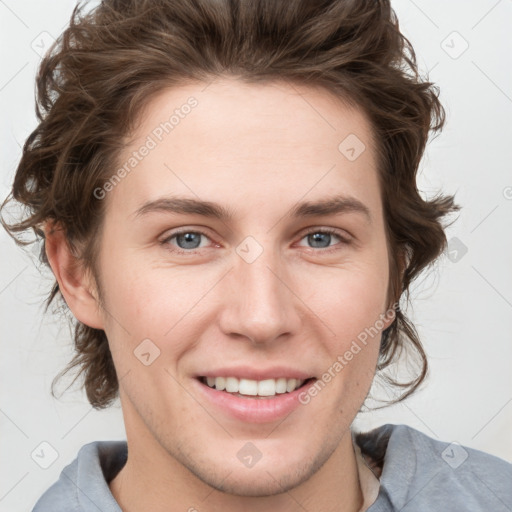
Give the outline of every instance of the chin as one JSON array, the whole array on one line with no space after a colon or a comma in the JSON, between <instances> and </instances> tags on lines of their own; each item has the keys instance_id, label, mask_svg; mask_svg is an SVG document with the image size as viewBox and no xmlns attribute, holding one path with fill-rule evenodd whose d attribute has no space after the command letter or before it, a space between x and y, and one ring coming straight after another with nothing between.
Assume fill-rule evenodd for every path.
<instances>
[{"instance_id":1,"label":"chin","mask_svg":"<svg viewBox=\"0 0 512 512\"><path fill-rule=\"evenodd\" d=\"M196 476L211 487L220 492L236 496L247 497L264 497L277 495L289 491L298 486L309 478L314 471L298 471L295 467L292 471L288 468L285 472L281 470L277 471L274 467L267 467L268 465L257 470L254 468L246 469L234 468L227 476L221 477L221 472L212 474L211 469L206 470L203 475L196 473Z\"/></svg>"},{"instance_id":2,"label":"chin","mask_svg":"<svg viewBox=\"0 0 512 512\"><path fill-rule=\"evenodd\" d=\"M202 460L200 464L194 463L189 457L185 464L190 472L201 481L219 492L242 497L261 497L272 496L288 492L306 481L314 475L326 461L331 453L327 449L313 456L305 452L301 457L296 451L293 458L283 456L276 458L263 455L261 459L252 467L246 467L237 459L227 459L225 465L219 464L223 457L214 458L209 461Z\"/></svg>"}]
</instances>

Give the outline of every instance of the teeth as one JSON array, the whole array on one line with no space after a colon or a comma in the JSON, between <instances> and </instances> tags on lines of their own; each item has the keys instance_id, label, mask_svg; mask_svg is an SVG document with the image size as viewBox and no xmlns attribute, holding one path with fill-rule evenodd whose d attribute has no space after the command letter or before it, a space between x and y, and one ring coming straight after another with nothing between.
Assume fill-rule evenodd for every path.
<instances>
[{"instance_id":1,"label":"teeth","mask_svg":"<svg viewBox=\"0 0 512 512\"><path fill-rule=\"evenodd\" d=\"M260 396L274 396L276 393L276 383L275 379L268 379L258 382L254 381L257 387L257 394Z\"/></svg>"},{"instance_id":2,"label":"teeth","mask_svg":"<svg viewBox=\"0 0 512 512\"><path fill-rule=\"evenodd\" d=\"M259 383L254 380L244 379L240 379L239 383L238 392L241 394L255 396L259 394Z\"/></svg>"},{"instance_id":3,"label":"teeth","mask_svg":"<svg viewBox=\"0 0 512 512\"><path fill-rule=\"evenodd\" d=\"M224 390L231 393L238 393L249 396L273 396L293 391L301 386L305 381L301 379L288 379L284 378L272 379L268 379L259 381L248 379L240 379L233 377L207 377L206 382L208 386L220 391Z\"/></svg>"},{"instance_id":4,"label":"teeth","mask_svg":"<svg viewBox=\"0 0 512 512\"><path fill-rule=\"evenodd\" d=\"M239 390L239 380L233 377L227 377L226 380L225 390L228 392L233 393L237 393Z\"/></svg>"},{"instance_id":5,"label":"teeth","mask_svg":"<svg viewBox=\"0 0 512 512\"><path fill-rule=\"evenodd\" d=\"M287 379L285 378L280 378L276 380L276 393L285 393L287 389Z\"/></svg>"},{"instance_id":6,"label":"teeth","mask_svg":"<svg viewBox=\"0 0 512 512\"><path fill-rule=\"evenodd\" d=\"M296 379L291 379L287 380L287 392L289 392L293 391L296 387L297 382Z\"/></svg>"},{"instance_id":7,"label":"teeth","mask_svg":"<svg viewBox=\"0 0 512 512\"><path fill-rule=\"evenodd\" d=\"M219 390L224 390L226 387L226 379L222 377L218 377L214 379L214 384L216 389ZM209 385L212 387L210 383L208 381L208 385Z\"/></svg>"}]
</instances>

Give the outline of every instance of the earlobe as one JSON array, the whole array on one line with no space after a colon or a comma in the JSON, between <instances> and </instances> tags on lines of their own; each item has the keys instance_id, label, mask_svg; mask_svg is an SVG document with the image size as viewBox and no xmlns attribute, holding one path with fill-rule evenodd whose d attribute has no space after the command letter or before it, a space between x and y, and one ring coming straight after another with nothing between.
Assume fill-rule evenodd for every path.
<instances>
[{"instance_id":1,"label":"earlobe","mask_svg":"<svg viewBox=\"0 0 512 512\"><path fill-rule=\"evenodd\" d=\"M48 261L59 286L59 289L75 318L86 325L98 329L103 329L103 319L97 293L96 285L90 271L84 268L80 261L74 253L66 237L65 231L59 225L49 224L45 228L45 248Z\"/></svg>"}]
</instances>

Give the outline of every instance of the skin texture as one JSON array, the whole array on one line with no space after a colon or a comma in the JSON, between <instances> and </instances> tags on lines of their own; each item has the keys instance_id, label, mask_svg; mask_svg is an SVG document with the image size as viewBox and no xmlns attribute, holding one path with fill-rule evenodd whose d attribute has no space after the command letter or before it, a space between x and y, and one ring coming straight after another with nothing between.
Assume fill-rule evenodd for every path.
<instances>
[{"instance_id":1,"label":"skin texture","mask_svg":"<svg viewBox=\"0 0 512 512\"><path fill-rule=\"evenodd\" d=\"M99 293L91 274L74 265L61 230L48 235L47 254L66 301L78 320L106 331L118 376L129 451L127 464L109 485L124 511L215 510L358 510L362 503L349 427L369 391L377 363L380 335L374 336L312 400L277 422L249 423L225 415L198 392L196 376L220 367L242 365L262 369L283 364L319 378L366 328L372 327L387 310L388 258L381 199L370 125L360 110L348 107L324 90L282 83L248 84L224 77L209 84L190 84L166 90L149 102L133 136L119 160L120 167L170 114L193 96L198 104L103 198L107 205L97 264L102 306L98 306ZM221 220L196 214L155 211L137 215L137 210L147 202L172 196L214 202L229 210L233 218ZM297 203L323 201L338 195L354 197L368 208L369 217L359 211L294 218L290 213ZM367 148L352 162L337 147L351 133ZM147 338L159 349L161 354L146 367L133 352ZM203 232L199 249L180 249L175 233L183 227L186 232ZM261 459L251 468L244 467L236 453L249 441L261 452ZM251 264L244 260L236 250L249 235L263 250ZM339 235L325 236L319 248L306 235L331 228ZM378 324L384 330L391 319Z\"/></svg>"}]
</instances>

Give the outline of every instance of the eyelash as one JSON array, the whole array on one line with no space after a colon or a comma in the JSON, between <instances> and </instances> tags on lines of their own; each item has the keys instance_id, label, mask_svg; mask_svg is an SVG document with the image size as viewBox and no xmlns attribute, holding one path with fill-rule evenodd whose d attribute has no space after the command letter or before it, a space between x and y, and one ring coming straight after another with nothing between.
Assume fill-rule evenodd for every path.
<instances>
[{"instance_id":1,"label":"eyelash","mask_svg":"<svg viewBox=\"0 0 512 512\"><path fill-rule=\"evenodd\" d=\"M176 237L183 234L190 233L199 234L209 239L211 238L204 232L200 230L185 229L180 231L175 232L161 241L160 244L172 252L180 254L193 255L197 253L197 251L204 248L185 250L173 245L173 249L169 249L170 244L169 242ZM338 231L332 228L316 228L304 233L300 239L302 240L309 235L319 233L333 235L339 238L340 244L347 245L351 242L348 237L344 236ZM314 250L316 252L320 252L324 254L333 252L339 250L338 244L334 244L336 245L325 248L305 247L308 249Z\"/></svg>"},{"instance_id":2,"label":"eyelash","mask_svg":"<svg viewBox=\"0 0 512 512\"><path fill-rule=\"evenodd\" d=\"M309 235L318 233L325 234L334 235L341 241L337 244L332 245L325 248L305 247L305 248L326 254L340 250L340 246L339 248L338 245L348 245L350 242L348 237L342 235L338 230L331 228L315 228L317 229L312 229L303 234L300 240L302 240Z\"/></svg>"}]
</instances>

